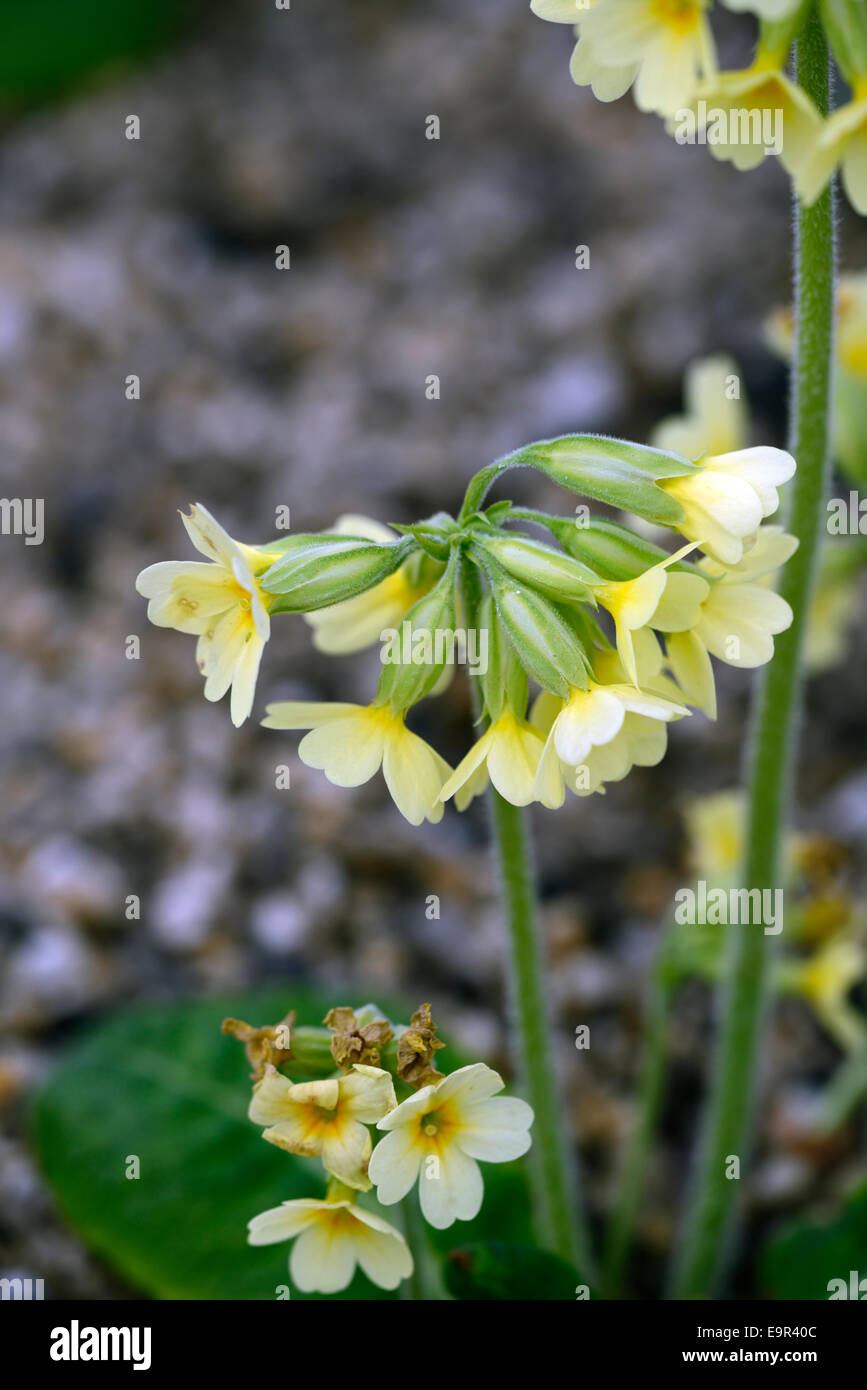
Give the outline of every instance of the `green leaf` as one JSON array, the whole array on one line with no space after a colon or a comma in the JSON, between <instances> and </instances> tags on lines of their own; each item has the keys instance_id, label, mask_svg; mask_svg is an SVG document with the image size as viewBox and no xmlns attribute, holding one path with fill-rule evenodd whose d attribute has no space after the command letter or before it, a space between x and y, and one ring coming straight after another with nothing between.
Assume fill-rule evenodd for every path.
<instances>
[{"instance_id":1,"label":"green leaf","mask_svg":"<svg viewBox=\"0 0 867 1390\"><path fill-rule=\"evenodd\" d=\"M853 1190L839 1215L831 1222L797 1221L770 1242L763 1253L761 1264L762 1281L776 1299L828 1301L834 1291L840 1293L840 1286L831 1285L832 1280L843 1280L849 1297L850 1272L856 1271L859 1279L867 1279L867 1182Z\"/></svg>"},{"instance_id":2,"label":"green leaf","mask_svg":"<svg viewBox=\"0 0 867 1390\"><path fill-rule=\"evenodd\" d=\"M576 1268L556 1255L528 1246L491 1241L466 1244L451 1250L445 1269L446 1286L454 1298L462 1300L576 1300L576 1288L583 1282Z\"/></svg>"},{"instance_id":3,"label":"green leaf","mask_svg":"<svg viewBox=\"0 0 867 1390\"><path fill-rule=\"evenodd\" d=\"M96 71L116 66L121 61L140 60L166 43L189 17L175 0L76 0L4 0L0 8L0 100L40 100L66 90Z\"/></svg>"},{"instance_id":4,"label":"green leaf","mask_svg":"<svg viewBox=\"0 0 867 1390\"><path fill-rule=\"evenodd\" d=\"M323 1170L318 1160L296 1158L269 1145L246 1116L250 1093L249 1069L241 1046L219 1033L222 1018L230 1014L260 1024L282 1018L290 1006L298 1011L298 1025L318 1025L335 1000L287 984L276 991L139 1008L103 1021L73 1045L37 1099L33 1117L34 1145L64 1215L93 1251L135 1287L156 1298L187 1300L275 1299L277 1287L288 1284L289 1243L256 1248L246 1245L246 1223L255 1215L288 1199L324 1195ZM479 1219L459 1226L462 1235L477 1240L490 1233L493 1222L513 1238L524 1239L528 1226L526 1186L521 1166L485 1164L486 1200ZM333 1298L366 1300L398 1297L376 1287L359 1273L347 1290ZM388 999L377 1000L390 1018L407 1018L412 1009ZM140 1178L126 1178L127 1158L139 1157ZM447 1056L452 1069L465 1061L450 1043ZM321 1298L291 1289L291 1299ZM399 1225L399 1208L384 1213ZM454 1240L454 1230L436 1234Z\"/></svg>"}]
</instances>

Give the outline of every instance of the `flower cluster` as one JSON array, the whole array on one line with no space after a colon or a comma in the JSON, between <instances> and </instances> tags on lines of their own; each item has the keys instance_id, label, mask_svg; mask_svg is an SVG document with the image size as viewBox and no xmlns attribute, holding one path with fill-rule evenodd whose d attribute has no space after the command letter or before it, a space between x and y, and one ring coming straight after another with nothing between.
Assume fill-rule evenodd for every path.
<instances>
[{"instance_id":1,"label":"flower cluster","mask_svg":"<svg viewBox=\"0 0 867 1390\"><path fill-rule=\"evenodd\" d=\"M851 99L825 119L805 93L784 71L792 45L811 18L813 0L723 0L729 11L750 11L759 19L759 37L753 60L744 70L720 71L709 16L713 0L531 0L531 8L541 19L573 26L577 39L570 67L575 84L591 87L599 101L613 101L632 88L638 108L661 115L678 140L706 143L712 154L744 170L757 166L769 153L777 154L807 205L816 200L839 165L849 199L861 214L867 214L867 9L862 0L819 0L817 9L839 68L851 90Z\"/></svg>"},{"instance_id":2,"label":"flower cluster","mask_svg":"<svg viewBox=\"0 0 867 1390\"><path fill-rule=\"evenodd\" d=\"M484 469L472 479L457 519L442 512L413 525L388 529L359 517L342 518L332 532L295 535L257 547L235 543L201 505L183 519L191 539L211 564L159 563L141 572L137 582L154 623L194 634L207 698L218 699L231 687L231 718L239 725L251 711L258 666L273 616L303 614L320 649L338 655L383 639L382 670L375 698L369 704L284 701L267 706L268 728L304 731L299 757L340 787L365 784L380 768L398 809L413 824L441 819L447 801L462 809L489 784L515 805L561 806L567 788L579 796L603 790L636 766L656 765L666 752L667 725L698 707L714 718L716 702L711 656L734 666L756 667L773 657L773 637L790 625L791 609L767 584L797 544L776 526L762 524L778 509L778 487L794 474L795 460L775 447L744 448L732 428L718 429L711 409L668 424L654 448L600 436L575 435L529 445ZM484 729L456 770L407 725L407 716L422 698L442 691L467 633L482 657L471 670ZM639 519L634 527L579 506L577 516L558 516L500 502L485 506L486 491L508 468L533 467L562 486ZM670 553L646 536L647 524L679 533L682 543ZM701 403L725 384L696 382ZM526 532L528 525L541 529L544 541Z\"/></svg>"},{"instance_id":3,"label":"flower cluster","mask_svg":"<svg viewBox=\"0 0 867 1390\"><path fill-rule=\"evenodd\" d=\"M445 1230L457 1220L472 1220L480 1210L485 1189L478 1161L506 1162L528 1151L533 1112L523 1100L498 1095L505 1084L496 1072L479 1062L443 1075L434 1067L434 1055L445 1045L438 1039L428 1005L422 1005L405 1028L391 1025L372 1004L356 1012L346 1006L331 1010L325 1020L331 1039L323 1057L323 1029L293 1029L290 1021L259 1029L235 1019L226 1019L222 1029L243 1042L254 1067L249 1119L263 1128L262 1138L288 1153L321 1160L328 1181L324 1198L292 1199L251 1219L248 1243L261 1246L294 1239L289 1268L294 1284L304 1292L336 1293L348 1287L358 1267L379 1287L392 1290L413 1273L413 1259L403 1234L377 1211L368 1193L374 1188L381 1207L401 1202L418 1182L421 1212L431 1226ZM326 1074L311 1080L292 1081L283 1067L304 1073L312 1068ZM281 1049L275 1066L275 1041Z\"/></svg>"}]
</instances>

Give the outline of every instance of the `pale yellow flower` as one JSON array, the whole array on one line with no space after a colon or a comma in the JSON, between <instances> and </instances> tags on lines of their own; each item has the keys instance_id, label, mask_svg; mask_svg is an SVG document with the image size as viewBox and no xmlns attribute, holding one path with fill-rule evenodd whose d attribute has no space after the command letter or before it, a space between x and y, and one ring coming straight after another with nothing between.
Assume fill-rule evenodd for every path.
<instances>
[{"instance_id":1,"label":"pale yellow flower","mask_svg":"<svg viewBox=\"0 0 867 1390\"><path fill-rule=\"evenodd\" d=\"M666 570L696 548L696 543L692 541L633 579L624 581L605 581L593 587L594 595L615 620L617 653L629 678L637 687L638 683L633 633L649 625L656 626L654 616L665 593L678 592L681 606L692 605L682 618L683 626L691 626L697 615L697 609L707 587L699 577L686 573L668 574Z\"/></svg>"},{"instance_id":2,"label":"pale yellow flower","mask_svg":"<svg viewBox=\"0 0 867 1390\"><path fill-rule=\"evenodd\" d=\"M724 566L706 557L699 566L711 581L706 596L700 605L697 620L686 629L681 621L675 630L661 612L654 617L654 626L666 633L666 652L676 678L690 700L704 710L712 719L716 717L716 696L710 656L737 667L752 669L773 659L774 636L788 629L793 619L790 604L767 586L767 578L795 552L797 540L777 527L763 527L737 565Z\"/></svg>"},{"instance_id":3,"label":"pale yellow flower","mask_svg":"<svg viewBox=\"0 0 867 1390\"><path fill-rule=\"evenodd\" d=\"M687 517L677 527L686 538L696 541L708 555L726 565L737 565L744 552L744 541L756 533L763 519L776 511L779 504L777 487L792 477L796 467L795 460L784 450L763 446L702 458L699 471L685 476L660 480L658 486L675 498L684 508Z\"/></svg>"},{"instance_id":4,"label":"pale yellow flower","mask_svg":"<svg viewBox=\"0 0 867 1390\"><path fill-rule=\"evenodd\" d=\"M313 630L313 642L317 649L328 654L343 654L360 650L379 640L385 630L398 627L413 604L427 592L432 585L419 579L418 556L414 556L391 575L364 592L325 608L302 615ZM340 517L332 529L333 533L364 537L379 542L393 542L397 534L390 528L364 516L347 514Z\"/></svg>"},{"instance_id":5,"label":"pale yellow flower","mask_svg":"<svg viewBox=\"0 0 867 1390\"><path fill-rule=\"evenodd\" d=\"M548 699L534 711L534 717L545 723L551 720L536 776L535 794L546 806L562 806L567 785L577 794L589 794L608 782L621 780L633 765L655 765L665 753L665 736L651 726L689 715L685 706L664 696L646 691L625 683L597 683L591 680L587 690L574 689L567 700L553 704Z\"/></svg>"},{"instance_id":6,"label":"pale yellow flower","mask_svg":"<svg viewBox=\"0 0 867 1390\"><path fill-rule=\"evenodd\" d=\"M425 741L405 727L404 712L393 713L387 705L360 705L344 703L280 702L268 706L264 727L287 730L310 729L299 745L299 756L307 766L323 771L330 782L340 787L355 787L367 782L382 768L388 790L402 815L414 826L426 819L437 823L444 815L440 790L452 769Z\"/></svg>"},{"instance_id":7,"label":"pale yellow flower","mask_svg":"<svg viewBox=\"0 0 867 1390\"><path fill-rule=\"evenodd\" d=\"M867 215L867 77L856 85L852 101L834 111L826 120L797 176L796 187L799 195L808 206L815 202L828 183L836 167L840 164L842 184L852 204L860 214Z\"/></svg>"},{"instance_id":8,"label":"pale yellow flower","mask_svg":"<svg viewBox=\"0 0 867 1390\"><path fill-rule=\"evenodd\" d=\"M730 161L742 172L756 167L770 154L776 154L789 174L794 177L804 168L822 128L822 117L803 90L782 71L777 59L760 54L755 63L748 69L717 73L698 83L687 107L668 123L669 130L681 143L691 143L694 131L703 130L703 141L714 158Z\"/></svg>"},{"instance_id":9,"label":"pale yellow flower","mask_svg":"<svg viewBox=\"0 0 867 1390\"><path fill-rule=\"evenodd\" d=\"M195 548L212 562L161 562L148 567L137 576L136 590L149 599L148 618L152 623L199 636L195 659L205 679L204 696L211 701L219 700L231 686L231 719L236 728L250 715L262 652L270 634L269 608L274 601L259 585L258 578L278 557L276 553L244 545L232 539L203 506L197 504L181 518Z\"/></svg>"},{"instance_id":10,"label":"pale yellow flower","mask_svg":"<svg viewBox=\"0 0 867 1390\"><path fill-rule=\"evenodd\" d=\"M570 71L573 81L580 86L590 86L596 99L609 103L624 95L633 84L639 69L638 62L630 62L617 66L603 66L594 53L591 42L581 34L580 24L589 9L601 0L531 0L531 8L538 17L551 22L569 24L575 29L578 40L574 48L570 64Z\"/></svg>"},{"instance_id":11,"label":"pale yellow flower","mask_svg":"<svg viewBox=\"0 0 867 1390\"><path fill-rule=\"evenodd\" d=\"M441 788L440 797L443 802L453 796L465 798L458 802L460 808L490 780L500 795L516 806L528 805L534 798L534 779L544 744L536 730L524 719L520 718L507 706L476 743Z\"/></svg>"},{"instance_id":12,"label":"pale yellow flower","mask_svg":"<svg viewBox=\"0 0 867 1390\"><path fill-rule=\"evenodd\" d=\"M437 1084L425 1086L381 1120L377 1126L387 1134L375 1147L369 1170L380 1202L388 1206L404 1198L418 1179L422 1213L430 1225L443 1230L458 1220L471 1220L480 1212L483 1196L483 1181L477 1160L502 1163L516 1158L528 1151L533 1112L523 1100L496 1095L505 1086L499 1074L479 1062L456 1070Z\"/></svg>"},{"instance_id":13,"label":"pale yellow flower","mask_svg":"<svg viewBox=\"0 0 867 1390\"><path fill-rule=\"evenodd\" d=\"M264 1076L255 1086L248 1114L253 1123L266 1126L262 1138L286 1151L305 1156L320 1156L326 1169L350 1188L366 1190L371 1186L366 1172L373 1145L368 1128L395 1107L396 1099L391 1075L380 1068L357 1064L346 1074L337 1078L295 1083L272 1067L268 1067Z\"/></svg>"},{"instance_id":14,"label":"pale yellow flower","mask_svg":"<svg viewBox=\"0 0 867 1390\"><path fill-rule=\"evenodd\" d=\"M635 66L634 98L639 109L667 114L684 107L693 95L699 76L715 73L716 61L713 39L707 17L708 0L598 0L580 20L581 44L588 44L587 58L577 59L578 70L586 80L592 67L615 69L624 75L631 65Z\"/></svg>"},{"instance_id":15,"label":"pale yellow flower","mask_svg":"<svg viewBox=\"0 0 867 1390\"><path fill-rule=\"evenodd\" d=\"M699 876L714 882L732 877L740 865L743 849L743 833L745 798L742 791L728 790L691 800L685 810L684 817L690 845L690 860L693 871Z\"/></svg>"},{"instance_id":16,"label":"pale yellow flower","mask_svg":"<svg viewBox=\"0 0 867 1390\"><path fill-rule=\"evenodd\" d=\"M338 1293L349 1285L358 1267L379 1287L392 1290L413 1273L413 1259L401 1233L379 1216L355 1204L352 1192L339 1184L332 1184L326 1200L302 1199L288 1201L253 1218L249 1224L248 1244L259 1246L295 1239L289 1263L290 1277L302 1292Z\"/></svg>"}]
</instances>

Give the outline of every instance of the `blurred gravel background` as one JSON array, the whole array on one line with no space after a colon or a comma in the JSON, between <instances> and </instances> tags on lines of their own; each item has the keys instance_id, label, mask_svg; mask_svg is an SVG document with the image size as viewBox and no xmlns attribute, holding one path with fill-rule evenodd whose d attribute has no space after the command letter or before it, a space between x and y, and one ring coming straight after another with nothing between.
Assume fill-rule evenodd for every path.
<instances>
[{"instance_id":1,"label":"blurred gravel background","mask_svg":"<svg viewBox=\"0 0 867 1390\"><path fill-rule=\"evenodd\" d=\"M695 355L727 349L741 362L760 441L784 442L785 372L762 345L762 318L788 295L789 215L786 181L773 163L746 177L674 142L626 101L605 108L570 83L568 31L533 19L524 0L295 1L286 13L261 0L194 6L180 41L144 65L113 68L52 103L8 106L0 128L0 482L4 495L45 497L47 535L43 547L0 541L5 841L0 921L0 1272L43 1276L53 1298L126 1296L56 1218L21 1139L27 1096L85 1020L131 1001L282 979L309 978L334 986L336 1004L395 990L433 1007L469 1050L508 1067L501 938L480 810L414 831L396 814L379 779L355 792L339 791L297 762L297 738L230 724L226 707L205 704L189 638L150 628L132 583L143 565L191 554L175 509L201 500L242 540L270 538L276 505L290 504L295 528L319 529L348 509L399 522L457 504L470 473L529 438L582 428L641 438L679 403L683 368ZM696 717L676 727L665 764L536 822L561 1063L598 1213L610 1198L641 1047L641 997L661 918L685 871L681 810L690 797L734 784L742 758L749 677L723 669L719 724ZM767 1064L762 1163L749 1194L754 1240L770 1217L839 1190L858 1164L855 1132L807 1144L800 1119L838 1055L801 1006L783 1007ZM810 683L797 822L825 830L856 856L867 828L863 625L848 663ZM650 1177L637 1285L651 1292L681 1196L709 1034L707 991L687 989L670 1038L674 1064L664 1135ZM274 697L370 699L378 654L328 661L313 653L302 621L279 620L263 663L255 714ZM465 684L458 680L417 726L454 762L470 740ZM867 267L867 239L846 214L841 230L845 263ZM571 501L522 476L510 495L568 509ZM592 1023L591 1052L571 1046L576 1025ZM277 763L291 764L292 790L274 790ZM750 29L731 20L724 41L743 47ZM124 919L126 895L141 895L142 921ZM292 271L274 269L276 245L291 247ZM128 374L141 376L142 400L124 399ZM141 140L123 138L127 114L141 117ZM425 377L441 376L441 400L425 400ZM575 245L590 246L591 269L575 270ZM425 140L427 115L440 116L441 140ZM141 636L141 660L126 660L125 639ZM440 921L423 912L429 893L441 895Z\"/></svg>"}]
</instances>

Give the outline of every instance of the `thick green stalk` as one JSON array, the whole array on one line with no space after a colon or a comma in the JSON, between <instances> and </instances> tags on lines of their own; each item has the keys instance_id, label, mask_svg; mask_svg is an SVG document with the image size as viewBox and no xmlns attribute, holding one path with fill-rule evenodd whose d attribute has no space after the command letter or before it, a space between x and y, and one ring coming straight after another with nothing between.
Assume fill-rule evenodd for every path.
<instances>
[{"instance_id":1,"label":"thick green stalk","mask_svg":"<svg viewBox=\"0 0 867 1390\"><path fill-rule=\"evenodd\" d=\"M829 464L829 409L833 347L835 257L832 190L828 188L811 208L797 204L795 289L796 343L792 369L792 451L798 464L788 525L801 544L783 570L779 590L794 610L792 627L777 639L775 658L762 672L753 724L744 886L770 890L780 885L780 846L789 804L799 699L801 651L811 595ZM673 1283L674 1298L711 1297L731 1251L739 1182L725 1175L728 1158L735 1155L745 1168L750 1136L759 1049L766 998L770 938L759 927L746 925L733 929L723 1012L707 1118L682 1252ZM829 55L825 37L815 12L797 44L797 79L823 113L829 109Z\"/></svg>"},{"instance_id":2,"label":"thick green stalk","mask_svg":"<svg viewBox=\"0 0 867 1390\"><path fill-rule=\"evenodd\" d=\"M540 1242L547 1248L574 1262L585 1279L589 1279L591 1255L588 1235L578 1202L577 1182L562 1123L563 1110L557 1089L540 937L536 917L535 888L528 839L522 811L490 789L494 838L498 855L509 942L510 984L522 1079L526 1096L535 1113L529 1159L534 1217Z\"/></svg>"}]
</instances>

